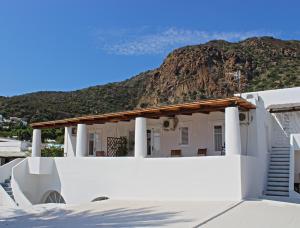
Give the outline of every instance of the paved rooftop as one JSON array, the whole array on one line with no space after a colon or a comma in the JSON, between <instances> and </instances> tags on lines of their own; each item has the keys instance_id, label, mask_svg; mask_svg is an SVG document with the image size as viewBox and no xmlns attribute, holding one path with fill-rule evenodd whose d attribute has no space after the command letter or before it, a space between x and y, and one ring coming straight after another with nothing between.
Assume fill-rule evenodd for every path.
<instances>
[{"instance_id":1,"label":"paved rooftop","mask_svg":"<svg viewBox=\"0 0 300 228\"><path fill-rule=\"evenodd\" d=\"M300 204L295 204L265 200L261 200L240 202L165 202L143 201L124 201L109 200L105 201L78 205L38 205L25 211L17 209L0 208L0 227L62 227L66 228L71 227L149 227L227 227L231 228L238 227L271 227L269 228L283 227L287 228L294 227L300 227Z\"/></svg>"}]
</instances>

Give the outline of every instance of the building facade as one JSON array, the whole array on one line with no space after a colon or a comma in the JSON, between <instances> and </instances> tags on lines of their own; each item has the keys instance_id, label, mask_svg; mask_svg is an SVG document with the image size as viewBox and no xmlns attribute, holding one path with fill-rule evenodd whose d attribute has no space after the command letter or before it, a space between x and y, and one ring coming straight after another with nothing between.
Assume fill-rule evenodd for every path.
<instances>
[{"instance_id":1,"label":"building facade","mask_svg":"<svg viewBox=\"0 0 300 228\"><path fill-rule=\"evenodd\" d=\"M300 142L299 114L300 88L296 88L247 93L230 98L206 100L190 103L89 116L31 124L33 128L32 157L22 161L12 168L12 185L14 198L20 206L49 202L55 198L60 202L71 203L79 203L92 201L100 197L106 197L115 199L166 200L240 200L246 198L256 198L264 196L298 197L297 186L299 182L300 164L299 148ZM42 128L65 127L64 158L41 158L41 140Z\"/></svg>"}]
</instances>

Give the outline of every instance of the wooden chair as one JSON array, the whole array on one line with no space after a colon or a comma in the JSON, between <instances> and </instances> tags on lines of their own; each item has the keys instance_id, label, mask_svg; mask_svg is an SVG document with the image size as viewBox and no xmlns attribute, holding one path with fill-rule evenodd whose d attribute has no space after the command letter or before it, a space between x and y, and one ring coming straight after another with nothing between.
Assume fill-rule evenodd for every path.
<instances>
[{"instance_id":1,"label":"wooden chair","mask_svg":"<svg viewBox=\"0 0 300 228\"><path fill-rule=\"evenodd\" d=\"M106 156L104 151L96 151L96 157L105 157Z\"/></svg>"},{"instance_id":2,"label":"wooden chair","mask_svg":"<svg viewBox=\"0 0 300 228\"><path fill-rule=\"evenodd\" d=\"M198 149L198 151L197 155L200 156L207 156L207 148L200 148L202 149Z\"/></svg>"},{"instance_id":3,"label":"wooden chair","mask_svg":"<svg viewBox=\"0 0 300 228\"><path fill-rule=\"evenodd\" d=\"M179 149L175 150L171 150L171 157L181 157L182 156L181 151L182 150L177 150Z\"/></svg>"}]
</instances>

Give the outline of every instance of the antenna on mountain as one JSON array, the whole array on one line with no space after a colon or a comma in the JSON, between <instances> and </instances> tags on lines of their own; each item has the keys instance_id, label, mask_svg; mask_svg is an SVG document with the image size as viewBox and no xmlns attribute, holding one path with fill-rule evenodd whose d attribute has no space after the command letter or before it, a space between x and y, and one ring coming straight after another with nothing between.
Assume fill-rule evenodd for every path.
<instances>
[{"instance_id":1,"label":"antenna on mountain","mask_svg":"<svg viewBox=\"0 0 300 228\"><path fill-rule=\"evenodd\" d=\"M229 75L232 75L235 82L237 82L238 86L238 90L237 93L238 91L240 98L242 93L241 89L242 91L241 84L241 72L242 71L238 70L235 72L226 73Z\"/></svg>"},{"instance_id":2,"label":"antenna on mountain","mask_svg":"<svg viewBox=\"0 0 300 228\"><path fill-rule=\"evenodd\" d=\"M239 70L232 75L234 75L234 79L237 81L238 85L238 92L240 95L241 98L241 71Z\"/></svg>"}]
</instances>

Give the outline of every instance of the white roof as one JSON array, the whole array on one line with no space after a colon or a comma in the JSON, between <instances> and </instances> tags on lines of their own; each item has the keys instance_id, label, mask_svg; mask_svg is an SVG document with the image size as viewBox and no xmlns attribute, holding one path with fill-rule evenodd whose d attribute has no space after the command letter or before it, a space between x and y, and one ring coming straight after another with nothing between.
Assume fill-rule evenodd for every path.
<instances>
[{"instance_id":1,"label":"white roof","mask_svg":"<svg viewBox=\"0 0 300 228\"><path fill-rule=\"evenodd\" d=\"M11 151L7 152L3 151L0 151L0 157L10 158L11 157L26 157L26 154L23 152L17 152Z\"/></svg>"}]
</instances>

